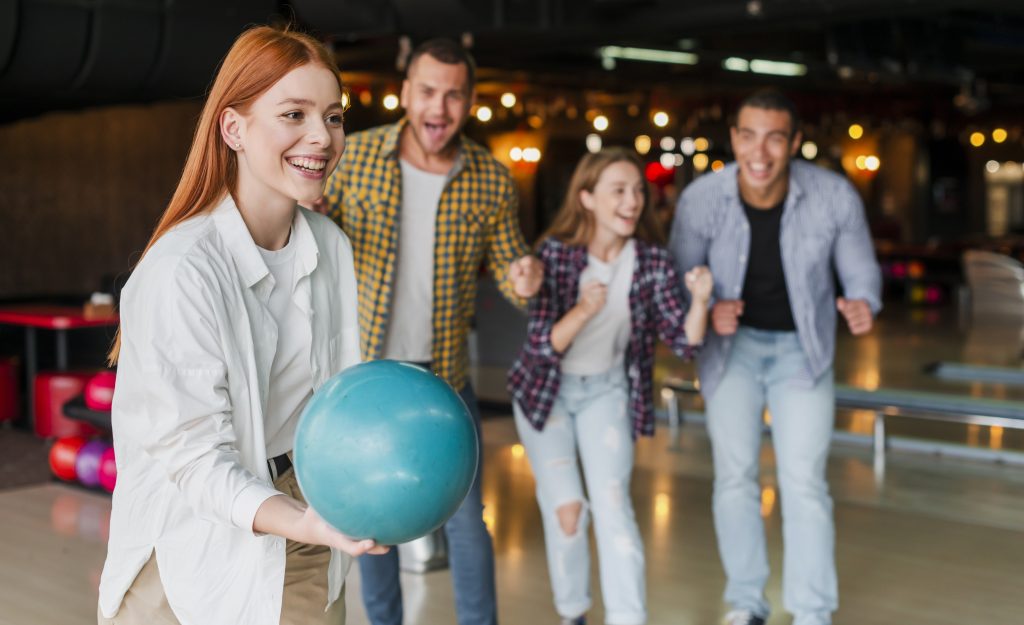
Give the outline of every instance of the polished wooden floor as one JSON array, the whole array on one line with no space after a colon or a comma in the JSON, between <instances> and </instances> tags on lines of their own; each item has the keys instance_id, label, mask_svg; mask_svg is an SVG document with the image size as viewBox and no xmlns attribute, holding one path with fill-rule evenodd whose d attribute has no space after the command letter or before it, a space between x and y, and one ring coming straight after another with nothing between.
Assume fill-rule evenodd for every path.
<instances>
[{"instance_id":1,"label":"polished wooden floor","mask_svg":"<svg viewBox=\"0 0 1024 625\"><path fill-rule=\"evenodd\" d=\"M834 622L838 624L886 625L907 623L955 625L1024 622L1024 593L1020 592L1024 570L1024 472L1016 467L899 454L892 456L884 484L876 485L866 449L837 444L829 467L838 529L837 554L842 604ZM108 497L53 483L0 492L0 623L16 625L66 625L92 622L109 518ZM711 476L707 439L701 427L689 426L674 446L664 432L639 444L633 496L646 547L651 625L713 624L723 614L719 598L724 579L717 557L710 510ZM501 622L512 625L554 623L531 472L508 419L491 419L485 423L486 450L485 489L486 518L495 538ZM424 575L404 574L408 624L422 625L454 624L450 576L442 570ZM780 522L774 478L768 470L763 479L763 513L766 517L773 568L778 573L781 560ZM351 625L367 623L358 599L358 573L354 570L348 587ZM767 590L775 606L781 601L777 574ZM790 622L780 609L771 619L772 625ZM767 444L762 457L767 470L774 460ZM598 596L592 622L603 622Z\"/></svg>"},{"instance_id":2,"label":"polished wooden floor","mask_svg":"<svg viewBox=\"0 0 1024 625\"><path fill-rule=\"evenodd\" d=\"M850 439L835 443L828 475L835 501L841 608L834 618L837 625L959 625L1024 623L1024 466L918 453L892 452L883 482L875 481L868 447ZM689 423L673 441L663 426L655 438L639 442L633 485L634 501L646 548L651 625L714 625L725 611L720 599L724 579L718 560L710 510L712 475L708 440L701 424ZM94 622L96 591L109 523L109 497L54 483L44 483L0 491L0 625L74 625ZM557 622L551 601L532 475L509 418L485 420L484 515L495 539L500 619L504 625L540 625ZM890 317L865 340L841 340L836 377L853 383L932 388L938 383L921 376L920 365L928 360L965 360L985 364L1020 365L1020 333L986 330L982 339L944 318L913 319L909 310L905 318ZM450 575L440 571L423 575L402 574L408 625L454 625ZM771 625L790 623L780 599L781 540L773 455L767 439L763 448L762 501L774 574L767 594L776 608ZM1018 433L1000 433L997 445L992 432L938 431L904 433L993 450L1016 446ZM366 625L358 596L358 572L354 568L348 587L350 625ZM963 392L1024 399L1024 389L963 385ZM860 426L857 415L843 415L840 424L854 434ZM595 605L590 622L604 622L595 578ZM658 368L675 374L680 366L665 356Z\"/></svg>"}]
</instances>

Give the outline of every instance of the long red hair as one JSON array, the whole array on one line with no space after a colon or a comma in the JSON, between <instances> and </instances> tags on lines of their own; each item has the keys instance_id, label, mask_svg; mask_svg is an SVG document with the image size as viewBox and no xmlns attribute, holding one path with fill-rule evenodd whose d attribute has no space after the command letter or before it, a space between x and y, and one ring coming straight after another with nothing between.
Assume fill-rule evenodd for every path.
<instances>
[{"instance_id":1,"label":"long red hair","mask_svg":"<svg viewBox=\"0 0 1024 625\"><path fill-rule=\"evenodd\" d=\"M228 107L244 112L249 105L291 71L310 63L320 65L332 71L338 80L339 88L343 88L340 73L331 53L320 42L303 33L260 25L245 31L235 41L220 65L202 111L180 181L170 201L143 252L142 257L158 239L178 224L194 216L210 211L229 193L235 193L237 181L237 155L225 142L220 134L219 121L221 113ZM112 366L117 362L122 338L119 330L107 358Z\"/></svg>"}]
</instances>

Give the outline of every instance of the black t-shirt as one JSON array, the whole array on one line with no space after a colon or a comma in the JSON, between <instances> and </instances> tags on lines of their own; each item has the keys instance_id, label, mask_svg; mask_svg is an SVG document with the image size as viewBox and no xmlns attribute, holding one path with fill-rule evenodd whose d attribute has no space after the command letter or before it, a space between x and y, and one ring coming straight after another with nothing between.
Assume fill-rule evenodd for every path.
<instances>
[{"instance_id":1,"label":"black t-shirt","mask_svg":"<svg viewBox=\"0 0 1024 625\"><path fill-rule=\"evenodd\" d=\"M785 201L785 197L779 204L768 209L754 208L741 199L750 227L750 245L747 268L742 293L744 304L743 315L738 319L741 325L759 329L782 331L794 331L795 327L782 264L780 245L780 225Z\"/></svg>"}]
</instances>

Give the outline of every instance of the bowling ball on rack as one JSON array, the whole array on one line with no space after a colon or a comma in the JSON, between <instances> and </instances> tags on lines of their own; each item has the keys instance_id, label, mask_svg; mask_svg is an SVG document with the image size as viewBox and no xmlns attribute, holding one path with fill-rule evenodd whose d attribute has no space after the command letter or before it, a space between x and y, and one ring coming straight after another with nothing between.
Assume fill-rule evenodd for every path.
<instances>
[{"instance_id":1,"label":"bowling ball on rack","mask_svg":"<svg viewBox=\"0 0 1024 625\"><path fill-rule=\"evenodd\" d=\"M116 482L117 471L115 461L114 448L111 446L106 449L100 459L99 472L99 485L108 492L113 492Z\"/></svg>"},{"instance_id":2,"label":"bowling ball on rack","mask_svg":"<svg viewBox=\"0 0 1024 625\"><path fill-rule=\"evenodd\" d=\"M79 451L75 462L76 474L78 481L83 485L89 487L94 488L100 485L100 467L102 458L105 452L110 448L110 444L101 440L92 440L84 445Z\"/></svg>"},{"instance_id":3,"label":"bowling ball on rack","mask_svg":"<svg viewBox=\"0 0 1024 625\"><path fill-rule=\"evenodd\" d=\"M92 410L101 411L109 411L113 400L116 372L112 371L102 371L91 378L86 384L84 390L84 401L87 407Z\"/></svg>"},{"instance_id":4,"label":"bowling ball on rack","mask_svg":"<svg viewBox=\"0 0 1024 625\"><path fill-rule=\"evenodd\" d=\"M76 460L79 452L87 441L83 436L61 437L53 443L48 458L51 471L58 478L65 481L74 481L76 477Z\"/></svg>"}]
</instances>

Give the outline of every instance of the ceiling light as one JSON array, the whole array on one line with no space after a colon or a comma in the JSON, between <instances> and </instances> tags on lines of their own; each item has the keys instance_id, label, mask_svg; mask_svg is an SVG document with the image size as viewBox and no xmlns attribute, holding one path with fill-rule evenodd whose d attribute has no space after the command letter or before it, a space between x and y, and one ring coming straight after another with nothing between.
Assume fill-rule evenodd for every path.
<instances>
[{"instance_id":1,"label":"ceiling light","mask_svg":"<svg viewBox=\"0 0 1024 625\"><path fill-rule=\"evenodd\" d=\"M689 65L696 65L699 59L697 55L689 52L617 46L605 46L598 49L600 57L604 60L611 60L613 68L615 60L641 61L659 63Z\"/></svg>"},{"instance_id":2,"label":"ceiling light","mask_svg":"<svg viewBox=\"0 0 1024 625\"><path fill-rule=\"evenodd\" d=\"M646 155L650 151L652 142L650 137L646 135L640 135L635 138L634 146L637 152L641 155Z\"/></svg>"},{"instance_id":3,"label":"ceiling light","mask_svg":"<svg viewBox=\"0 0 1024 625\"><path fill-rule=\"evenodd\" d=\"M807 72L807 65L796 63L775 61L760 59L754 59L750 61L750 71L754 73L783 76L804 76Z\"/></svg>"},{"instance_id":4,"label":"ceiling light","mask_svg":"<svg viewBox=\"0 0 1024 625\"><path fill-rule=\"evenodd\" d=\"M744 72L749 71L749 62L745 59L734 57L729 57L723 61L722 66L726 69L731 71Z\"/></svg>"},{"instance_id":5,"label":"ceiling light","mask_svg":"<svg viewBox=\"0 0 1024 625\"><path fill-rule=\"evenodd\" d=\"M803 64L759 59L748 60L740 57L728 57L722 63L723 68L731 71L742 72L750 72L762 74L784 76L801 76L807 74L807 66Z\"/></svg>"}]
</instances>

